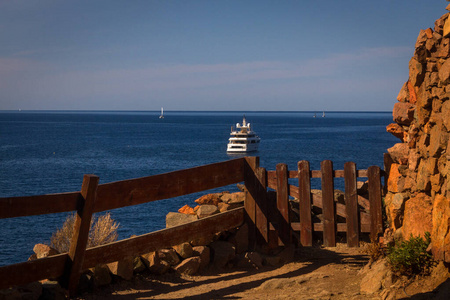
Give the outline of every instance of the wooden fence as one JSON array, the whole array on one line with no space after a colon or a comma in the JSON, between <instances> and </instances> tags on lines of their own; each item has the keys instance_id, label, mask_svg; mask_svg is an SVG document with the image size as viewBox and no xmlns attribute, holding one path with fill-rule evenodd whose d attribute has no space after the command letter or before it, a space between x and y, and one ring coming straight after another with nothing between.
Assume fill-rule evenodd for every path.
<instances>
[{"instance_id":1,"label":"wooden fence","mask_svg":"<svg viewBox=\"0 0 450 300\"><path fill-rule=\"evenodd\" d=\"M262 245L267 244L273 248L281 244L292 244L296 239L299 246L312 246L314 232L322 232L324 247L335 247L337 232L346 232L346 238L348 246L352 247L359 246L360 233L370 233L370 237L375 239L383 232L382 209L381 171L379 167L373 165L366 170L357 170L354 162L346 162L343 170L333 170L333 163L328 160L322 161L320 170L310 170L309 161L299 161L297 170L289 171L286 164L278 164L275 171L267 171L259 166L258 157L247 158L253 171L245 175L246 187L250 191L245 203L245 208L251 224L249 238L252 245ZM334 178L343 178L345 183L345 204L337 202L334 195ZM368 199L362 197L357 194L357 178L366 178L368 182ZM321 194L315 194L311 192L311 178L321 178ZM298 222L292 221L294 212L291 207L289 197L298 199ZM312 207L321 208L323 221L319 222L313 222ZM298 179L298 186L289 184L289 178ZM268 189L276 190L276 197L271 197ZM337 217L345 218L345 223L337 223Z\"/></svg>"},{"instance_id":2,"label":"wooden fence","mask_svg":"<svg viewBox=\"0 0 450 300\"><path fill-rule=\"evenodd\" d=\"M344 171L333 171L331 161L323 161L321 171L310 171L308 162L299 162L299 170L288 171L285 164L278 164L276 171L267 171L259 166L259 159L255 157L245 157L218 163L147 177L98 185L99 177L92 175L85 175L80 192L33 196L0 198L0 218L7 218L76 211L75 231L69 252L36 260L0 267L0 289L16 286L44 279L55 278L73 295L76 291L79 279L82 271L99 265L121 260L128 256L139 255L166 248L204 236L238 227L246 221L249 225L249 245L253 247L264 244L274 245L291 243L293 232L299 231L299 245L311 247L313 231L323 231L325 246L335 246L335 231L347 231L348 245L357 246L360 229L364 232L371 232L374 237L382 231L381 214L381 192L380 169L376 167L357 171L354 163L346 163ZM246 194L244 208L239 208L190 223L118 241L104 245L86 249L89 228L93 213L185 195L237 183L245 182ZM356 177L369 177L370 213L359 213L356 191ZM345 174L346 206L333 201L333 177L344 177ZM290 215L292 211L289 206L289 196L300 198L300 222L291 222ZM322 181L322 200L310 195L310 177L320 177ZM324 223L311 223L311 205L321 207L324 213ZM347 227L335 223L335 213L346 218ZM298 178L300 187L289 185L287 178ZM276 201L271 201L269 189L276 189Z\"/></svg>"}]
</instances>

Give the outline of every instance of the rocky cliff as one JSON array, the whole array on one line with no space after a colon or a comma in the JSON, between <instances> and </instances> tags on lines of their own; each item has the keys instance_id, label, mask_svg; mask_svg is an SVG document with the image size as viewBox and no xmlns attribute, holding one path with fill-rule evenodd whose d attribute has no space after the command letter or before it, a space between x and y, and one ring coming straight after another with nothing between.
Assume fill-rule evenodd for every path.
<instances>
[{"instance_id":1,"label":"rocky cliff","mask_svg":"<svg viewBox=\"0 0 450 300\"><path fill-rule=\"evenodd\" d=\"M395 230L397 236L408 238L412 235L423 235L427 231L431 233L432 241L432 252L436 259L450 262L450 99L450 26L449 11L435 22L434 30L430 28L420 31L415 47L414 54L409 63L409 78L400 91L393 109L393 118L395 123L388 125L387 130L402 141L389 149L386 158L386 168L388 172L387 193L385 200L387 214L390 227ZM450 4L446 9L450 11Z\"/></svg>"}]
</instances>

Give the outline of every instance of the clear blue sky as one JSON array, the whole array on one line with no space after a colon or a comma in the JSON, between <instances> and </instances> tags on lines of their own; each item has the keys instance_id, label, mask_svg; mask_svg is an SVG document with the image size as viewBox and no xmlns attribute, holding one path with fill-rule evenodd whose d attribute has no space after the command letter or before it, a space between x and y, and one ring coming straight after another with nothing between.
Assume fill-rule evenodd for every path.
<instances>
[{"instance_id":1,"label":"clear blue sky","mask_svg":"<svg viewBox=\"0 0 450 300\"><path fill-rule=\"evenodd\" d=\"M413 54L416 39L421 29L434 28L434 21L447 12L444 8L449 4L444 0L364 0L232 1L169 1L120 1L0 0L0 110L18 109L87 110L158 110L162 106L167 110L348 110L391 111L401 86L408 79L408 63Z\"/></svg>"}]
</instances>

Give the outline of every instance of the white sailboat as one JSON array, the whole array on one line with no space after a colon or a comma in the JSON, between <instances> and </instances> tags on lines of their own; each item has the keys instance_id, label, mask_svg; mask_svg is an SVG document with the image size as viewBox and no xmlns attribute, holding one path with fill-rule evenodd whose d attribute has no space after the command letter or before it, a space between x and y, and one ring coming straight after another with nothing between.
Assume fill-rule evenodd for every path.
<instances>
[{"instance_id":1,"label":"white sailboat","mask_svg":"<svg viewBox=\"0 0 450 300\"><path fill-rule=\"evenodd\" d=\"M163 107L161 107L161 113L159 117L161 119L165 118L164 117Z\"/></svg>"}]
</instances>

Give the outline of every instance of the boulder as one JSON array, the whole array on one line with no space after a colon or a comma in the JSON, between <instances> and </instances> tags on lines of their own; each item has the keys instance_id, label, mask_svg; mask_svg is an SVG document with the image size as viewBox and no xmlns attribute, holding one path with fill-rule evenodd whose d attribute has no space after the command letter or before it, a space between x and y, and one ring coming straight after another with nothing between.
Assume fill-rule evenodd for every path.
<instances>
[{"instance_id":1,"label":"boulder","mask_svg":"<svg viewBox=\"0 0 450 300\"><path fill-rule=\"evenodd\" d=\"M238 192L230 194L230 198L225 201L224 202L228 204L239 204L237 203L243 204L245 199L245 193L243 192Z\"/></svg>"},{"instance_id":2,"label":"boulder","mask_svg":"<svg viewBox=\"0 0 450 300\"><path fill-rule=\"evenodd\" d=\"M96 287L103 286L110 284L112 281L111 275L110 274L110 270L107 265L103 264L99 264L92 270L93 272L93 282Z\"/></svg>"},{"instance_id":3,"label":"boulder","mask_svg":"<svg viewBox=\"0 0 450 300\"><path fill-rule=\"evenodd\" d=\"M408 167L410 171L416 171L417 167L418 167L419 159L420 157L418 152L414 149L409 152L408 161Z\"/></svg>"},{"instance_id":4,"label":"boulder","mask_svg":"<svg viewBox=\"0 0 450 300\"><path fill-rule=\"evenodd\" d=\"M405 137L406 133L405 131L399 124L395 123L391 123L386 127L386 131L390 133L401 140L401 141L405 141Z\"/></svg>"},{"instance_id":5,"label":"boulder","mask_svg":"<svg viewBox=\"0 0 450 300\"><path fill-rule=\"evenodd\" d=\"M173 266L177 265L180 261L180 259L175 249L162 249L157 251L158 255L159 259L160 259L166 262L170 265Z\"/></svg>"},{"instance_id":6,"label":"boulder","mask_svg":"<svg viewBox=\"0 0 450 300\"><path fill-rule=\"evenodd\" d=\"M135 273L139 273L144 271L146 268L145 264L143 262L139 256L138 257L134 257L133 264L133 270Z\"/></svg>"},{"instance_id":7,"label":"boulder","mask_svg":"<svg viewBox=\"0 0 450 300\"><path fill-rule=\"evenodd\" d=\"M408 197L406 193L399 193L393 194L389 193L385 198L385 203L388 216L391 227L395 229L400 228L402 225L403 214L405 201L409 198Z\"/></svg>"},{"instance_id":8,"label":"boulder","mask_svg":"<svg viewBox=\"0 0 450 300\"><path fill-rule=\"evenodd\" d=\"M142 255L141 258L143 262L151 273L159 275L166 273L170 268L170 267L169 263L165 261L160 259L158 252L150 252L150 253Z\"/></svg>"},{"instance_id":9,"label":"boulder","mask_svg":"<svg viewBox=\"0 0 450 300\"><path fill-rule=\"evenodd\" d=\"M409 79L411 83L414 87L420 86L422 83L424 79L425 75L425 71L421 62L419 62L418 57L414 56L416 57L411 58L410 62L409 63ZM420 60L423 60L423 57L419 57ZM417 49L420 49L418 48L417 47L416 52L417 54ZM417 55L420 56L422 55Z\"/></svg>"},{"instance_id":10,"label":"boulder","mask_svg":"<svg viewBox=\"0 0 450 300\"><path fill-rule=\"evenodd\" d=\"M177 211L180 213L194 215L195 215L194 208L193 208L186 204Z\"/></svg>"},{"instance_id":11,"label":"boulder","mask_svg":"<svg viewBox=\"0 0 450 300\"><path fill-rule=\"evenodd\" d=\"M446 37L450 37L450 17L447 17L447 18L444 25L443 30L443 36ZM448 7L447 5L447 10L449 10L450 4Z\"/></svg>"},{"instance_id":12,"label":"boulder","mask_svg":"<svg viewBox=\"0 0 450 300\"><path fill-rule=\"evenodd\" d=\"M393 161L394 162L399 164L406 165L408 162L409 152L409 148L407 143L397 143L392 147L388 149L388 153L389 153Z\"/></svg>"},{"instance_id":13,"label":"boulder","mask_svg":"<svg viewBox=\"0 0 450 300\"><path fill-rule=\"evenodd\" d=\"M415 188L417 191L426 192L430 191L431 187L431 183L430 176L431 176L430 169L430 161L428 160L421 160L419 164L416 180L416 186Z\"/></svg>"},{"instance_id":14,"label":"boulder","mask_svg":"<svg viewBox=\"0 0 450 300\"><path fill-rule=\"evenodd\" d=\"M408 82L405 82L400 91L397 97L397 100L400 102L409 102L409 95L408 86Z\"/></svg>"},{"instance_id":15,"label":"boulder","mask_svg":"<svg viewBox=\"0 0 450 300\"><path fill-rule=\"evenodd\" d=\"M166 215L166 228L174 227L180 225L192 222L197 220L198 219L196 215L192 215L180 213L170 212Z\"/></svg>"},{"instance_id":16,"label":"boulder","mask_svg":"<svg viewBox=\"0 0 450 300\"><path fill-rule=\"evenodd\" d=\"M42 285L40 282L33 282L26 285L18 287L19 292L20 290L21 297L17 299L37 300L40 299L43 290ZM0 294L0 299L4 299L1 296ZM11 298L6 298L9 299L13 299Z\"/></svg>"},{"instance_id":17,"label":"boulder","mask_svg":"<svg viewBox=\"0 0 450 300\"><path fill-rule=\"evenodd\" d=\"M426 232L432 232L432 204L431 197L422 192L417 195L412 197L405 202L404 216L402 230L403 237L408 240L410 236L420 236L424 237Z\"/></svg>"},{"instance_id":18,"label":"boulder","mask_svg":"<svg viewBox=\"0 0 450 300\"><path fill-rule=\"evenodd\" d=\"M43 244L36 244L33 249L36 255L37 260L38 259L54 255L58 254L59 252L55 249L47 245Z\"/></svg>"},{"instance_id":19,"label":"boulder","mask_svg":"<svg viewBox=\"0 0 450 300\"><path fill-rule=\"evenodd\" d=\"M214 194L210 194L204 195L196 200L194 201L200 205L208 204L209 205L213 205L217 206L219 202L223 201L219 198L222 196L222 193L212 193Z\"/></svg>"},{"instance_id":20,"label":"boulder","mask_svg":"<svg viewBox=\"0 0 450 300\"><path fill-rule=\"evenodd\" d=\"M188 275L193 275L197 273L200 268L201 262L201 261L200 257L196 256L192 257L191 257L184 260L174 268L177 272L182 273Z\"/></svg>"},{"instance_id":21,"label":"boulder","mask_svg":"<svg viewBox=\"0 0 450 300\"><path fill-rule=\"evenodd\" d=\"M242 253L248 250L249 243L248 240L248 224L244 223L243 225L239 227L237 231L228 238L228 241L232 243L235 247L236 251L237 254Z\"/></svg>"},{"instance_id":22,"label":"boulder","mask_svg":"<svg viewBox=\"0 0 450 300\"><path fill-rule=\"evenodd\" d=\"M212 262L214 266L218 268L222 268L226 266L235 256L236 250L235 252L235 247L232 243L218 240L210 244L210 246L212 253L213 258Z\"/></svg>"},{"instance_id":23,"label":"boulder","mask_svg":"<svg viewBox=\"0 0 450 300\"><path fill-rule=\"evenodd\" d=\"M405 178L399 171L399 164L393 163L390 168L390 170L387 184L387 188L389 192L395 193L402 192L404 191L405 183Z\"/></svg>"},{"instance_id":24,"label":"boulder","mask_svg":"<svg viewBox=\"0 0 450 300\"><path fill-rule=\"evenodd\" d=\"M199 270L201 270L205 268L209 265L211 257L211 255L210 248L206 246L195 246L197 247L193 247L193 251L192 255L194 256L198 256L200 259L200 266Z\"/></svg>"},{"instance_id":25,"label":"boulder","mask_svg":"<svg viewBox=\"0 0 450 300\"><path fill-rule=\"evenodd\" d=\"M361 293L368 295L374 294L381 290L383 283L388 277L392 277L391 273L388 267L385 259L383 259L375 262L368 268L363 271L364 276L361 281L360 288Z\"/></svg>"},{"instance_id":26,"label":"boulder","mask_svg":"<svg viewBox=\"0 0 450 300\"><path fill-rule=\"evenodd\" d=\"M441 109L441 113L443 124L448 132L450 132L450 101L445 101L442 106Z\"/></svg>"},{"instance_id":27,"label":"boulder","mask_svg":"<svg viewBox=\"0 0 450 300\"><path fill-rule=\"evenodd\" d=\"M173 248L179 256L183 258L184 259L193 256L193 247L188 243L182 243L182 244L174 246Z\"/></svg>"},{"instance_id":28,"label":"boulder","mask_svg":"<svg viewBox=\"0 0 450 300\"><path fill-rule=\"evenodd\" d=\"M67 299L66 294L66 292L60 285L57 281L46 281L42 283L42 293L39 299L63 300Z\"/></svg>"},{"instance_id":29,"label":"boulder","mask_svg":"<svg viewBox=\"0 0 450 300\"><path fill-rule=\"evenodd\" d=\"M394 106L393 115L393 119L396 123L406 125L410 125L414 118L415 105L409 103L397 102Z\"/></svg>"},{"instance_id":30,"label":"boulder","mask_svg":"<svg viewBox=\"0 0 450 300\"><path fill-rule=\"evenodd\" d=\"M441 195L436 195L433 205L432 220L433 228L431 234L431 240L432 252L435 259L450 262L450 217L450 199Z\"/></svg>"},{"instance_id":31,"label":"boulder","mask_svg":"<svg viewBox=\"0 0 450 300\"><path fill-rule=\"evenodd\" d=\"M212 215L219 213L219 211L218 206L205 204L206 205L200 205L200 207L197 211L197 215L199 219L211 216Z\"/></svg>"},{"instance_id":32,"label":"boulder","mask_svg":"<svg viewBox=\"0 0 450 300\"><path fill-rule=\"evenodd\" d=\"M409 96L409 103L414 104L416 104L417 100L417 95L415 90L414 87L410 81L409 82L408 80L407 85Z\"/></svg>"},{"instance_id":33,"label":"boulder","mask_svg":"<svg viewBox=\"0 0 450 300\"><path fill-rule=\"evenodd\" d=\"M127 280L131 280L133 276L134 266L134 259L132 256L128 256L121 260L116 262L111 263L107 265L109 269L112 274L120 277L123 279Z\"/></svg>"}]
</instances>

